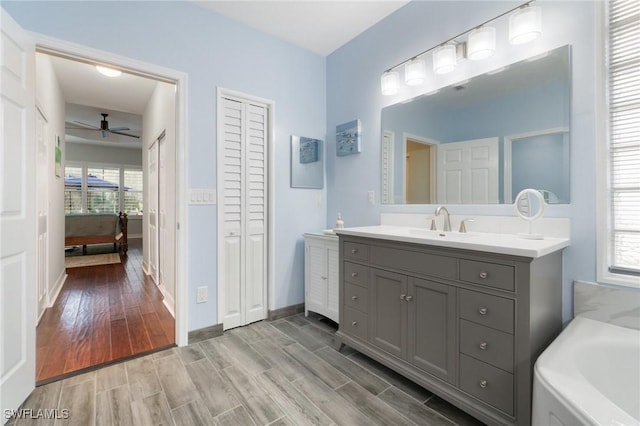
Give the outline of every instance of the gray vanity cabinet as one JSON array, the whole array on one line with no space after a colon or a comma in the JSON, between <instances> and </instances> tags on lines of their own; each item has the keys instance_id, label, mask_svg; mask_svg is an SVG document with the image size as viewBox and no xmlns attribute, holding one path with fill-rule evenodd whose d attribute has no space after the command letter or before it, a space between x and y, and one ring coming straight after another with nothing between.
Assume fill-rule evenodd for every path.
<instances>
[{"instance_id":1,"label":"gray vanity cabinet","mask_svg":"<svg viewBox=\"0 0 640 426\"><path fill-rule=\"evenodd\" d=\"M561 329L562 252L558 251L538 258L532 258L418 244L349 235L339 235L339 265L340 328L337 333L342 342L388 366L488 424L530 424L533 367L536 358Z\"/></svg>"}]
</instances>

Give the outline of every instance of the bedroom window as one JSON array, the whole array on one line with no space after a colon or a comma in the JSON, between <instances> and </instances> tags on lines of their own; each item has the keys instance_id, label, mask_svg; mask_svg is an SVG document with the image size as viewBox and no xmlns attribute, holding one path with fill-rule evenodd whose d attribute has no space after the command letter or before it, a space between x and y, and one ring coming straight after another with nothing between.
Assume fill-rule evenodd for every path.
<instances>
[{"instance_id":1,"label":"bedroom window","mask_svg":"<svg viewBox=\"0 0 640 426\"><path fill-rule=\"evenodd\" d=\"M601 134L606 142L600 149L601 157L606 159L600 166L601 204L607 208L600 211L600 238L606 241L599 241L599 257L598 278L602 281L636 286L640 286L640 161L640 48L640 3L635 0L607 0L605 4L605 77L604 104L606 109L607 127Z\"/></svg>"},{"instance_id":2,"label":"bedroom window","mask_svg":"<svg viewBox=\"0 0 640 426\"><path fill-rule=\"evenodd\" d=\"M133 216L142 215L143 207L143 170L121 166L105 166L81 164L71 164L65 166L65 189L64 194L65 214L82 213L117 213L121 211Z\"/></svg>"}]
</instances>

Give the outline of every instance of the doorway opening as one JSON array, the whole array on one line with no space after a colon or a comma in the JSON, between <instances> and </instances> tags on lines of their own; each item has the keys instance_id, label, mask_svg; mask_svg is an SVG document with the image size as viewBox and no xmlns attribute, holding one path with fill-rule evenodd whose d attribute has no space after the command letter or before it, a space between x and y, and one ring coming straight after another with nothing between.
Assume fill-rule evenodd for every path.
<instances>
[{"instance_id":1,"label":"doorway opening","mask_svg":"<svg viewBox=\"0 0 640 426\"><path fill-rule=\"evenodd\" d=\"M181 113L178 81L127 68L127 60L117 69L123 72L121 77L111 78L100 75L94 67L102 61L87 58L104 56L95 52L63 53L54 47L36 48L36 79L39 107L49 119L48 139L55 134L61 158L54 182L45 216L51 233L56 227L65 230L65 216L126 213L128 217L128 252L118 254L119 262L104 265L66 268L66 257L81 257L85 249L89 256L115 251L113 245L89 245L85 248L71 246L64 249L59 245L64 236L53 236L46 251L50 275L43 284L46 303L39 303L39 323L36 330L36 371L39 384L132 356L170 346L183 339L178 331L178 314L187 315L176 304L180 289L177 222L182 215L178 196L181 183L179 172ZM165 136L166 156L161 176L155 175L165 186L155 185L155 200L164 200L163 227L155 227L154 232L164 231L164 235L151 235L147 208L150 191L146 151L161 132ZM155 261L156 279L150 278L151 240L162 240L165 244L163 263ZM95 185L97 179L110 185ZM74 178L80 185L73 186ZM64 196L59 196L63 185Z\"/></svg>"},{"instance_id":2,"label":"doorway opening","mask_svg":"<svg viewBox=\"0 0 640 426\"><path fill-rule=\"evenodd\" d=\"M435 203L435 179L436 169L435 165L436 155L436 145L427 139L417 136L405 134L404 139L405 163L405 204L431 204Z\"/></svg>"}]
</instances>

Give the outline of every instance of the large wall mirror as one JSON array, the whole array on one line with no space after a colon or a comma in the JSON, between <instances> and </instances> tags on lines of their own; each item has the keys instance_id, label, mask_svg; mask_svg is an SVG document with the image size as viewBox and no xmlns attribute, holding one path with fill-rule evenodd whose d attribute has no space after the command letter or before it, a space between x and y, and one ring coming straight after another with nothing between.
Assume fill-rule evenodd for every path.
<instances>
[{"instance_id":1,"label":"large wall mirror","mask_svg":"<svg viewBox=\"0 0 640 426\"><path fill-rule=\"evenodd\" d=\"M548 204L570 203L569 163L571 85L570 46L565 46L442 89L435 93L420 96L382 109L382 185L381 194L383 204L487 204L512 203L518 193L525 188L535 188L541 191Z\"/></svg>"}]
</instances>

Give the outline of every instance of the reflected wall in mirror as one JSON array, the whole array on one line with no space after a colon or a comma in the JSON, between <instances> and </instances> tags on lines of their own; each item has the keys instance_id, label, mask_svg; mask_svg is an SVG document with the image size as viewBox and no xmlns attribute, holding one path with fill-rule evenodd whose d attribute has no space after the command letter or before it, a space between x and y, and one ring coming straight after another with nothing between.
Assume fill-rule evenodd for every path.
<instances>
[{"instance_id":1,"label":"reflected wall in mirror","mask_svg":"<svg viewBox=\"0 0 640 426\"><path fill-rule=\"evenodd\" d=\"M382 109L382 185L381 190L382 202L386 204L485 204L512 203L518 193L524 188L536 188L541 190L548 204L569 203L569 156L571 87L570 46L563 46L540 55L441 89L435 93L421 96Z\"/></svg>"}]
</instances>

